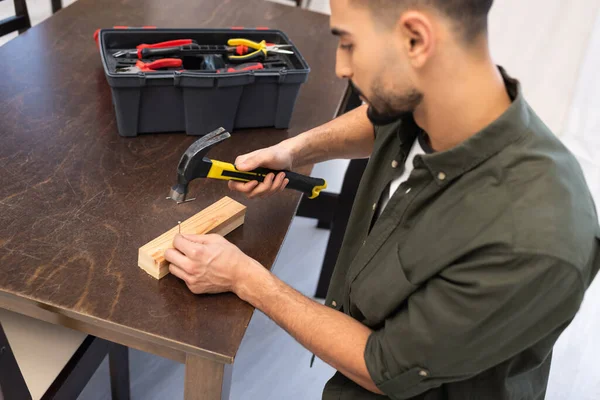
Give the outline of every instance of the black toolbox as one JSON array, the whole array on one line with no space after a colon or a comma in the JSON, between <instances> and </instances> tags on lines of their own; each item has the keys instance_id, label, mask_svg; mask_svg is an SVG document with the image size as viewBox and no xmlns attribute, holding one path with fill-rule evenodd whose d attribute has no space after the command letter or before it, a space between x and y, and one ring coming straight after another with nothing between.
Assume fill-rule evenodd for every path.
<instances>
[{"instance_id":1,"label":"black toolbox","mask_svg":"<svg viewBox=\"0 0 600 400\"><path fill-rule=\"evenodd\" d=\"M301 85L307 81L310 68L295 46L289 48L294 55L276 54L283 67L228 73L216 73L212 71L175 69L146 72L117 72L116 68L119 60L113 56L116 51L134 49L141 43L149 44L180 39L191 39L202 45L226 45L229 39L243 38L258 42L264 40L268 43L294 45L284 33L278 30L252 29L103 29L99 31L98 42L105 74L112 91L112 97L120 136L132 137L142 133L171 132L185 132L190 135L203 135L221 126L230 131L234 129L267 127L284 128L288 127Z\"/></svg>"}]
</instances>

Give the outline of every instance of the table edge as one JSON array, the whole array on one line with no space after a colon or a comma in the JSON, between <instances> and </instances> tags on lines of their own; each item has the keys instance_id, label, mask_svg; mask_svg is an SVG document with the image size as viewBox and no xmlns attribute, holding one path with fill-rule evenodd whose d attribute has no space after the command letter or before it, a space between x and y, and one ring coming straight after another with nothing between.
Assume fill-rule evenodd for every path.
<instances>
[{"instance_id":1,"label":"table edge","mask_svg":"<svg viewBox=\"0 0 600 400\"><path fill-rule=\"evenodd\" d=\"M158 336L112 322L100 319L44 303L16 294L0 290L0 307L20 314L79 331L116 343L171 359L184 364L187 354L191 354L223 364L233 364L234 357L202 349L173 340L162 338Z\"/></svg>"}]
</instances>

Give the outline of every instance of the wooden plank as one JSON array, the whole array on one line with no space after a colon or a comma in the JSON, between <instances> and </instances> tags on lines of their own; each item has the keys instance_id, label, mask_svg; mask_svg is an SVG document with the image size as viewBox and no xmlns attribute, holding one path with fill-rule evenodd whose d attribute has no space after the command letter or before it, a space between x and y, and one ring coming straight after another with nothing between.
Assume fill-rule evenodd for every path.
<instances>
[{"instance_id":1,"label":"wooden plank","mask_svg":"<svg viewBox=\"0 0 600 400\"><path fill-rule=\"evenodd\" d=\"M245 206L228 197L225 197L182 223L180 227L176 226L145 245L139 248L138 261L138 265L149 274L155 278L160 279L169 273L168 264L164 257L165 250L169 248L174 248L172 244L175 236L181 228L182 233L203 235L204 234L215 233L224 236L243 224L246 210Z\"/></svg>"}]
</instances>

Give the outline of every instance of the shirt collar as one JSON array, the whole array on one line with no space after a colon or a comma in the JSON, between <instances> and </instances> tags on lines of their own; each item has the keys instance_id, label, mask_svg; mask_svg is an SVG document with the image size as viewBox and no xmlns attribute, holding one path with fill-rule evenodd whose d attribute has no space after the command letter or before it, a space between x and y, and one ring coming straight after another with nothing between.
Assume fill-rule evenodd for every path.
<instances>
[{"instance_id":1,"label":"shirt collar","mask_svg":"<svg viewBox=\"0 0 600 400\"><path fill-rule=\"evenodd\" d=\"M499 67L508 92L513 101L507 110L496 120L481 131L453 148L446 151L423 155L415 157L415 167L426 166L439 185L445 185L484 162L520 138L524 133L529 125L530 119L529 109L526 101L524 100L519 82L509 76L503 68ZM407 118L398 132L400 143L414 142L419 130L412 118Z\"/></svg>"}]
</instances>

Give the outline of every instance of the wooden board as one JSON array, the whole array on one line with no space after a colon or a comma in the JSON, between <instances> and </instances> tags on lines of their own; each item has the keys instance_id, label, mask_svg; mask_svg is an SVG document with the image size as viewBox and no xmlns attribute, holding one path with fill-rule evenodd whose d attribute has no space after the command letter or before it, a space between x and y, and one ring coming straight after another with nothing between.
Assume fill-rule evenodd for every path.
<instances>
[{"instance_id":1,"label":"wooden board","mask_svg":"<svg viewBox=\"0 0 600 400\"><path fill-rule=\"evenodd\" d=\"M173 241L175 236L179 231L181 227L181 233L192 234L204 234L215 233L224 236L243 224L246 211L246 207L227 196L218 201L182 223L180 227L176 226L145 245L139 248L138 261L138 266L155 278L160 279L169 273L168 264L164 257L165 250L169 248L173 248Z\"/></svg>"}]
</instances>

